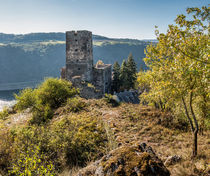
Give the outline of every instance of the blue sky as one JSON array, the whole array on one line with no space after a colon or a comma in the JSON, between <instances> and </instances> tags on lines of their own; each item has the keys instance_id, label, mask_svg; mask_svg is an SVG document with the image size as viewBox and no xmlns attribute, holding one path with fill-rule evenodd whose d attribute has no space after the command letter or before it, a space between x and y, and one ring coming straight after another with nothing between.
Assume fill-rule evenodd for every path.
<instances>
[{"instance_id":1,"label":"blue sky","mask_svg":"<svg viewBox=\"0 0 210 176\"><path fill-rule=\"evenodd\" d=\"M64 32L68 30L89 30L96 34L109 37L122 38L151 39L155 38L154 31L155 30L154 26L157 25L161 32L165 32L168 25L173 23L175 18L178 14L185 13L186 7L200 7L204 5L208 5L209 1L207 0L0 0L0 32L21 34L35 32Z\"/></svg>"}]
</instances>

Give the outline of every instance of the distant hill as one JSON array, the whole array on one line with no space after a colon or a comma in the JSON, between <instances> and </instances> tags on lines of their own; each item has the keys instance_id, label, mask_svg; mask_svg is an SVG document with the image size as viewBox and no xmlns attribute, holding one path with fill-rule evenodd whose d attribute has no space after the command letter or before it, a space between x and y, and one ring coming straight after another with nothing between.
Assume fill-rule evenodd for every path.
<instances>
[{"instance_id":1,"label":"distant hill","mask_svg":"<svg viewBox=\"0 0 210 176\"><path fill-rule=\"evenodd\" d=\"M32 33L23 35L7 34L0 33L0 84L7 83L12 83L30 81L35 81L44 79L44 77L60 77L60 68L65 65L65 33ZM151 40L147 40L123 39L119 39L109 38L102 36L97 35L93 35L93 48L94 62L96 63L99 59L106 63L113 64L116 60L121 64L123 59L126 59L130 52L132 53L137 64L139 69L140 67L146 70L146 67L142 60L145 56L144 54L144 50L149 43L155 41Z\"/></svg>"}]
</instances>

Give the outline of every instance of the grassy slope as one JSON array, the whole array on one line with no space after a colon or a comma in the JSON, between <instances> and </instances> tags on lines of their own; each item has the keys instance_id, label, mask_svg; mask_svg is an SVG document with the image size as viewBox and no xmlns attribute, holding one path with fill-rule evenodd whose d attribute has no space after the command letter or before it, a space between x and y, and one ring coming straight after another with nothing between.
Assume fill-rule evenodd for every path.
<instances>
[{"instance_id":1,"label":"grassy slope","mask_svg":"<svg viewBox=\"0 0 210 176\"><path fill-rule=\"evenodd\" d=\"M182 161L174 165L167 167L170 171L172 176L191 175L202 175L203 169L209 167L208 164L210 161L210 150L208 147L210 143L210 131L206 132L203 136L199 135L198 142L198 148L199 152L198 157L192 160L191 157L191 151L192 137L190 132L183 132L174 128L172 123L168 129L167 124L167 120L169 115L161 112L150 107L146 106L129 104L122 104L118 107L114 108L107 104L102 100L87 100L88 106L82 111L75 114L79 118L81 114L87 113L87 115L93 113L98 115L98 118L101 118L105 123L109 140L109 150L118 147L116 146L120 143L128 145L133 144L140 142L145 142L152 147L158 156L160 158L164 161L168 156L173 155L181 155ZM8 117L6 120L0 120L1 127L3 126L5 127L0 129L1 133L7 128L11 128L14 126L19 126L19 128L27 125L27 119L23 114L22 118L17 119L13 116ZM51 123L52 124L57 121L61 120L65 115L64 108L60 107L57 111ZM62 175L67 175L65 171ZM27 113L24 115L28 115Z\"/></svg>"}]
</instances>

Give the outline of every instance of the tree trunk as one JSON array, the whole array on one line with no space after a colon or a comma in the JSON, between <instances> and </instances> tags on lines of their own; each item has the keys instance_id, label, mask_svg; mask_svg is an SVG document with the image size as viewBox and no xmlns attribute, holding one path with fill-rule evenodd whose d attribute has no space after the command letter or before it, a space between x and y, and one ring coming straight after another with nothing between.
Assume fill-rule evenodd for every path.
<instances>
[{"instance_id":1,"label":"tree trunk","mask_svg":"<svg viewBox=\"0 0 210 176\"><path fill-rule=\"evenodd\" d=\"M193 119L195 126L195 128L193 132L194 134L194 142L193 153L193 157L197 156L197 136L199 128L198 126L198 122L195 115L193 108L192 103L193 92L191 90L190 97L190 103L189 101L190 105L190 109Z\"/></svg>"},{"instance_id":2,"label":"tree trunk","mask_svg":"<svg viewBox=\"0 0 210 176\"><path fill-rule=\"evenodd\" d=\"M197 155L197 138L198 130L196 129L193 133L193 141L194 139L193 144L193 157L196 157Z\"/></svg>"}]
</instances>

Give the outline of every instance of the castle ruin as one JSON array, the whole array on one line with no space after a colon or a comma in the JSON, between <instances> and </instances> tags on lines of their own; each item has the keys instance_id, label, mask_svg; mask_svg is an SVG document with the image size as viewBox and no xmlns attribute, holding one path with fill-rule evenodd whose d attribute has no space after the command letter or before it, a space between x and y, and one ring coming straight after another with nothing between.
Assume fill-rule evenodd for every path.
<instances>
[{"instance_id":1,"label":"castle ruin","mask_svg":"<svg viewBox=\"0 0 210 176\"><path fill-rule=\"evenodd\" d=\"M101 64L93 65L93 51L92 36L92 32L88 31L66 31L66 67L62 68L61 73L61 78L64 78L72 82L74 86L79 88L82 97L87 98L98 98L102 97L106 93L110 93L111 89L111 75L112 73L111 68L111 64Z\"/></svg>"}]
</instances>

